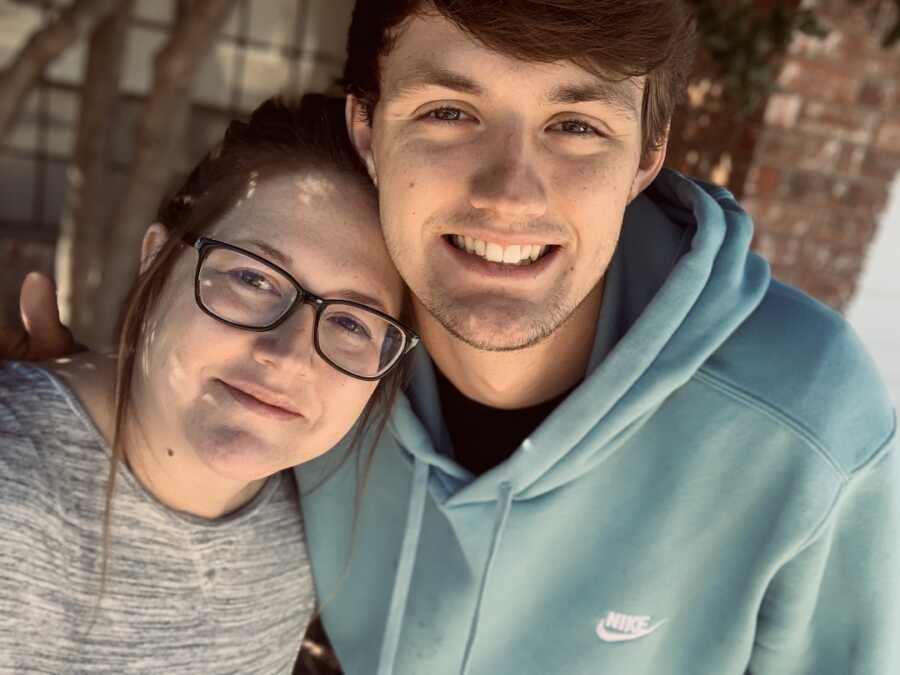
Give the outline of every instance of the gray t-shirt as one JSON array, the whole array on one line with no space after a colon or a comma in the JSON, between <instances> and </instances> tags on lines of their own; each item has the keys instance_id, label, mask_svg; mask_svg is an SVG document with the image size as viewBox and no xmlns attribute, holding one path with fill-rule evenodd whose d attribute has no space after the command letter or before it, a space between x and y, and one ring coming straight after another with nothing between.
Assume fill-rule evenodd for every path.
<instances>
[{"instance_id":1,"label":"gray t-shirt","mask_svg":"<svg viewBox=\"0 0 900 675\"><path fill-rule=\"evenodd\" d=\"M106 588L96 615L103 547L103 527L109 448L72 392L48 372L31 365L8 363L0 366L0 673L137 673L177 675L290 673L315 601L296 486L289 471L274 475L252 501L230 516L212 521L170 510L146 491L124 464L120 467L114 496Z\"/></svg>"}]
</instances>

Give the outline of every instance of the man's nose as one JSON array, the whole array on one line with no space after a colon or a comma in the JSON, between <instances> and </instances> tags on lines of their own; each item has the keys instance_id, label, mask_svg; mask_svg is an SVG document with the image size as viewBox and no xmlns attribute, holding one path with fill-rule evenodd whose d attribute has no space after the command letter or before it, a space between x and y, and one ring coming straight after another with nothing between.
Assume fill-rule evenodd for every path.
<instances>
[{"instance_id":1,"label":"man's nose","mask_svg":"<svg viewBox=\"0 0 900 675\"><path fill-rule=\"evenodd\" d=\"M537 163L538 157L522 130L514 129L497 135L487 143L483 150L484 165L473 175L470 190L470 203L474 208L493 212L498 216L518 221L539 218L545 214L547 207L546 195Z\"/></svg>"},{"instance_id":2,"label":"man's nose","mask_svg":"<svg viewBox=\"0 0 900 675\"><path fill-rule=\"evenodd\" d=\"M263 366L280 368L289 368L297 373L308 377L314 370L316 354L314 344L315 309L303 303L282 324L270 331L258 333L253 346L253 358Z\"/></svg>"}]
</instances>

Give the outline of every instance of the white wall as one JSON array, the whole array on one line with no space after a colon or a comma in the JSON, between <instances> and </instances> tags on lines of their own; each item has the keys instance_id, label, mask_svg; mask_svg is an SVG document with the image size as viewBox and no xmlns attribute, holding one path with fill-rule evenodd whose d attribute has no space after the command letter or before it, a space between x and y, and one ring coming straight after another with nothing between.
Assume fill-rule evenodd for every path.
<instances>
[{"instance_id":1,"label":"white wall","mask_svg":"<svg viewBox=\"0 0 900 675\"><path fill-rule=\"evenodd\" d=\"M870 251L857 294L848 311L848 318L857 330L881 369L883 375L894 396L895 403L900 404L900 174L894 182L890 200L886 210L882 217L878 233Z\"/></svg>"}]
</instances>

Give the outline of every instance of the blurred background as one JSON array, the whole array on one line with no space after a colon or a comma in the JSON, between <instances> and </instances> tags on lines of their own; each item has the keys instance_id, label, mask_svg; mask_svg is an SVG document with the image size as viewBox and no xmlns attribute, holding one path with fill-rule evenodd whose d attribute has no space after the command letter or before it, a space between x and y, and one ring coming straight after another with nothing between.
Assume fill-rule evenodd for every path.
<instances>
[{"instance_id":1,"label":"blurred background","mask_svg":"<svg viewBox=\"0 0 900 675\"><path fill-rule=\"evenodd\" d=\"M354 0L0 0L0 326L17 323L17 291L28 270L42 270L56 276L63 315L81 341L96 348L109 345L120 301L135 273L140 239L163 194L220 138L229 119L244 116L263 100L277 92L333 91L342 67L345 35ZM756 224L755 249L769 260L777 277L799 287L849 317L875 357L898 401L900 392L900 0L691 0L698 13L702 44L687 103L674 119L668 163L673 168L729 187L751 212ZM297 673L337 673L337 668L314 626Z\"/></svg>"}]
</instances>

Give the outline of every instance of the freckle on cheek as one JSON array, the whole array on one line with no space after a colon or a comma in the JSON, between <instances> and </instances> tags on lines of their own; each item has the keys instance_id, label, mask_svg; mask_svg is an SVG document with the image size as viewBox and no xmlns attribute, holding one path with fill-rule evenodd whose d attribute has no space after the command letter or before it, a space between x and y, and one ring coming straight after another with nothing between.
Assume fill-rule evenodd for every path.
<instances>
[{"instance_id":1,"label":"freckle on cheek","mask_svg":"<svg viewBox=\"0 0 900 675\"><path fill-rule=\"evenodd\" d=\"M166 450L169 457L173 457L174 455L174 451L170 448Z\"/></svg>"},{"instance_id":2,"label":"freckle on cheek","mask_svg":"<svg viewBox=\"0 0 900 675\"><path fill-rule=\"evenodd\" d=\"M413 181L409 183L408 187L411 189L415 187L415 182Z\"/></svg>"}]
</instances>

